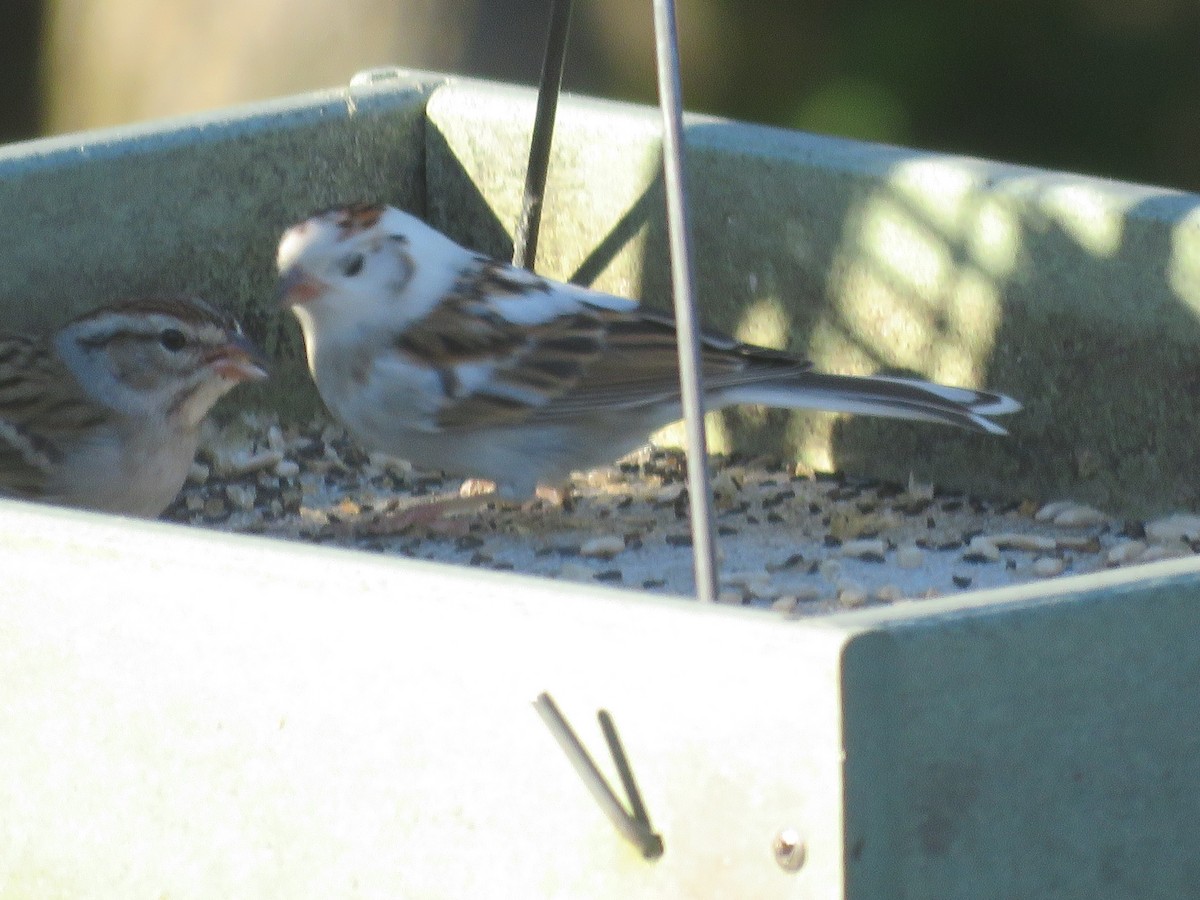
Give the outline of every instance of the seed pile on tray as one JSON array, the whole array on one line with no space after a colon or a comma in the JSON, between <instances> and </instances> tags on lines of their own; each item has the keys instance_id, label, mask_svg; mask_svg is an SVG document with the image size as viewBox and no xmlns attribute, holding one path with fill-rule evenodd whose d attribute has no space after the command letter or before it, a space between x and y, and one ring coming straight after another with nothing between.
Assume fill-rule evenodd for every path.
<instances>
[{"instance_id":1,"label":"seed pile on tray","mask_svg":"<svg viewBox=\"0 0 1200 900\"><path fill-rule=\"evenodd\" d=\"M401 522L418 505L460 497L461 480L415 471L401 460L361 450L340 427L320 419L302 426L283 425L269 417L245 414L222 429L209 430L186 486L164 518L229 531L260 534L465 565L680 594L693 592L684 454L662 449L645 450L609 468L575 476L561 504L537 500L518 506L479 499L476 507L421 522ZM805 473L776 461L715 458L713 474L723 602L770 607L793 616L915 599L1185 555L1200 551L1200 516L1178 515L1147 523L1119 521L1091 507L1068 501L1046 504L989 501L920 484L899 485L866 478Z\"/></svg>"}]
</instances>

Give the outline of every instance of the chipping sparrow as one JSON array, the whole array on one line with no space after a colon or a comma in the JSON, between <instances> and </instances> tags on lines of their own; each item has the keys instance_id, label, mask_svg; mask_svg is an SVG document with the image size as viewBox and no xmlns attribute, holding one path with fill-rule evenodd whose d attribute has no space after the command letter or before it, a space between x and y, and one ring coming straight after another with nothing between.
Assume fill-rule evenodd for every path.
<instances>
[{"instance_id":1,"label":"chipping sparrow","mask_svg":"<svg viewBox=\"0 0 1200 900\"><path fill-rule=\"evenodd\" d=\"M184 482L196 452L200 423L213 404L238 382L266 377L263 358L232 318L197 299L174 297L127 301L97 309L72 320L47 341L15 335L0 335L0 494L129 515L156 516L170 503Z\"/></svg>"},{"instance_id":2,"label":"chipping sparrow","mask_svg":"<svg viewBox=\"0 0 1200 900\"><path fill-rule=\"evenodd\" d=\"M278 249L280 301L294 311L302 328L310 370L327 408L363 443L425 467L492 479L506 495L527 496L540 484L559 484L570 472L607 463L644 445L650 432L681 417L674 321L666 315L640 310L634 301L543 278L464 248L407 213L382 205L353 205L319 213L285 231ZM1021 404L1004 395L901 378L826 375L813 371L809 362L787 353L746 344L709 333L703 337L703 375L708 409L743 403L817 409L943 422L997 435L1006 432L986 417L1018 411Z\"/></svg>"}]
</instances>

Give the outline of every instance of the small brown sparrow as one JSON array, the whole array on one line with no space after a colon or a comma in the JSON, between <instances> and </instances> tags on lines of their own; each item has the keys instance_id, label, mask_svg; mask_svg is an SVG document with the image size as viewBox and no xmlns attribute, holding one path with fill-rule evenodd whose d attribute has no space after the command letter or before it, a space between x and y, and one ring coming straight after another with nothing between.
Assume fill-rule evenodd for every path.
<instances>
[{"instance_id":1,"label":"small brown sparrow","mask_svg":"<svg viewBox=\"0 0 1200 900\"><path fill-rule=\"evenodd\" d=\"M278 249L280 301L293 310L302 328L310 371L327 408L364 444L428 468L493 480L508 496L527 497L540 485L555 486L572 472L611 462L643 445L653 431L681 417L674 321L667 315L640 310L634 301L550 280L466 249L409 214L385 205L352 205L319 213L285 231ZM993 434L1006 432L987 417L1016 412L1021 405L1006 395L894 377L837 376L815 372L808 361L788 353L741 343L725 335L703 336L703 375L708 409L744 404L827 410L946 423Z\"/></svg>"},{"instance_id":2,"label":"small brown sparrow","mask_svg":"<svg viewBox=\"0 0 1200 900\"><path fill-rule=\"evenodd\" d=\"M96 309L69 322L48 341L16 335L0 335L0 494L121 514L154 517L163 511L183 485L196 451L201 421L216 401L240 381L266 378L265 361L234 319L197 298L169 297L128 301Z\"/></svg>"}]
</instances>

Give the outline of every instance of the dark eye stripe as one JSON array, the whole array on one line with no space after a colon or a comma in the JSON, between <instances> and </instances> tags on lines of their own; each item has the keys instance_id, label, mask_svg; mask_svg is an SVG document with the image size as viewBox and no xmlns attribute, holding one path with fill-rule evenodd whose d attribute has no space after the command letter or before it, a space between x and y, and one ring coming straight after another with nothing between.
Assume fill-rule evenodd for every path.
<instances>
[{"instance_id":1,"label":"dark eye stripe","mask_svg":"<svg viewBox=\"0 0 1200 900\"><path fill-rule=\"evenodd\" d=\"M78 338L79 345L89 349L99 349L118 342L134 342L138 341L160 343L163 330L148 331L140 329L136 330L127 328L103 332Z\"/></svg>"}]
</instances>

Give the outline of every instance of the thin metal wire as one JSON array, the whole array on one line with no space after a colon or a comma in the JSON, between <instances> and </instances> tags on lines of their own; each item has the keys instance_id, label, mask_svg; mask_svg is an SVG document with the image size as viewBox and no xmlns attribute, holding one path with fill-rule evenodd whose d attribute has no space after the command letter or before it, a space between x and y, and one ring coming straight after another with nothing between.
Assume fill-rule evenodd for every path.
<instances>
[{"instance_id":1,"label":"thin metal wire","mask_svg":"<svg viewBox=\"0 0 1200 900\"><path fill-rule=\"evenodd\" d=\"M642 817L632 817L615 795L549 694L542 692L533 703L534 707L603 811L620 833L640 850L645 859L654 860L663 854L662 838L651 830L643 806ZM617 766L628 772L629 767L622 750ZM638 794L638 806L642 802Z\"/></svg>"},{"instance_id":2,"label":"thin metal wire","mask_svg":"<svg viewBox=\"0 0 1200 900\"><path fill-rule=\"evenodd\" d=\"M708 474L708 458L704 424L703 388L700 361L700 338L694 296L694 266L688 238L688 209L684 157L680 68L674 0L653 0L658 88L664 126L663 142L664 176L667 204L667 222L680 368L682 402L687 440L687 463L693 559L697 595L701 601L714 602L717 596L717 568L713 525L714 513Z\"/></svg>"},{"instance_id":3,"label":"thin metal wire","mask_svg":"<svg viewBox=\"0 0 1200 900\"><path fill-rule=\"evenodd\" d=\"M610 713L606 710L599 710L597 716L606 742L616 767L630 805L630 810L633 818L645 824L647 828L651 828L649 817L631 768Z\"/></svg>"},{"instance_id":4,"label":"thin metal wire","mask_svg":"<svg viewBox=\"0 0 1200 900\"><path fill-rule=\"evenodd\" d=\"M559 93L562 79L572 6L572 0L551 0L550 22L540 81L521 212L514 234L514 264L530 270L534 267L540 230L541 215Z\"/></svg>"}]
</instances>

